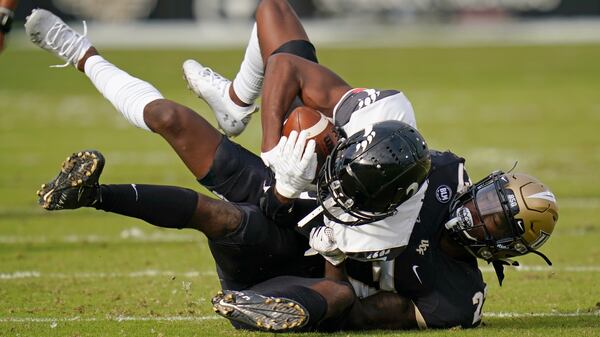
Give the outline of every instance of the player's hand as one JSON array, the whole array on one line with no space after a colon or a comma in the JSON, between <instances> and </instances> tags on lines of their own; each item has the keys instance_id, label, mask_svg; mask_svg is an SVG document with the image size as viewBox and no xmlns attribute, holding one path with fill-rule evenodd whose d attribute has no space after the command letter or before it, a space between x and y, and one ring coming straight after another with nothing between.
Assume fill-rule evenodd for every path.
<instances>
[{"instance_id":1,"label":"player's hand","mask_svg":"<svg viewBox=\"0 0 600 337\"><path fill-rule=\"evenodd\" d=\"M346 255L338 248L334 237L332 228L325 226L320 226L312 229L310 233L309 244L314 251L320 254L329 262L333 265L336 266L342 263L346 259ZM310 255L310 251L304 255Z\"/></svg>"},{"instance_id":2,"label":"player's hand","mask_svg":"<svg viewBox=\"0 0 600 337\"><path fill-rule=\"evenodd\" d=\"M274 170L276 181L275 188L278 194L286 198L291 199L297 198L301 193L308 190L311 183L315 178L317 163L317 156L315 150L315 140L307 141L308 133L302 130L299 135L296 131L292 131L288 137L281 137L279 143L273 150L269 151L269 166Z\"/></svg>"}]
</instances>

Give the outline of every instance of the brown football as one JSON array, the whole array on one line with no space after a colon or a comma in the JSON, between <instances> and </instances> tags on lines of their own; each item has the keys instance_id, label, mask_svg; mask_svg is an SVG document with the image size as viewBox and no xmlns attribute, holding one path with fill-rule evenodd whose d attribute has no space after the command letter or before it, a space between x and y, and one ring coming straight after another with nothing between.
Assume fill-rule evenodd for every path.
<instances>
[{"instance_id":1,"label":"brown football","mask_svg":"<svg viewBox=\"0 0 600 337\"><path fill-rule=\"evenodd\" d=\"M298 132L304 130L308 131L308 139L314 139L316 143L316 150L318 161L318 165L317 170L320 170L328 155L333 149L337 143L338 139L333 123L328 120L323 114L318 111L308 107L300 106L293 110L288 117L283 126L283 135L288 136L294 129Z\"/></svg>"}]
</instances>

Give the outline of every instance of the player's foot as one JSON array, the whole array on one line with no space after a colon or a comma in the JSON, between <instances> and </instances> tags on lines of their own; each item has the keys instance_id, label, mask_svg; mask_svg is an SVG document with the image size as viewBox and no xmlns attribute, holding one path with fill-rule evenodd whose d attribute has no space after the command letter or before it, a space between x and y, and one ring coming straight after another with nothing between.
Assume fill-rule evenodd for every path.
<instances>
[{"instance_id":1,"label":"player's foot","mask_svg":"<svg viewBox=\"0 0 600 337\"><path fill-rule=\"evenodd\" d=\"M242 107L235 104L229 96L229 88L232 82L211 69L203 66L199 63L193 60L186 60L183 65L184 78L188 84L188 88L194 92L197 96L206 101L213 111L215 115L220 128L229 136L236 136L242 133L251 119L251 115L258 110L257 106L253 104L247 107Z\"/></svg>"},{"instance_id":2,"label":"player's foot","mask_svg":"<svg viewBox=\"0 0 600 337\"><path fill-rule=\"evenodd\" d=\"M74 209L87 206L92 206L98 203L101 199L100 190L98 180L104 166L105 160L101 153L97 151L92 150L75 153L67 158L63 163L59 174L50 182L41 186L37 192L39 205L48 210Z\"/></svg>"},{"instance_id":3,"label":"player's foot","mask_svg":"<svg viewBox=\"0 0 600 337\"><path fill-rule=\"evenodd\" d=\"M72 65L76 66L79 61L91 46L90 41L86 38L87 31L87 27L84 20L84 34L78 33L65 23L58 17L49 11L42 9L34 9L30 15L26 18L25 29L32 42L38 46L54 54L66 62L63 66Z\"/></svg>"},{"instance_id":4,"label":"player's foot","mask_svg":"<svg viewBox=\"0 0 600 337\"><path fill-rule=\"evenodd\" d=\"M235 291L225 290L218 293L212 300L214 312L228 319L237 321L249 326L259 329L269 331L283 331L294 330L303 326L308 322L308 313L305 308L295 301L289 299L283 298L266 297L251 291Z\"/></svg>"}]
</instances>

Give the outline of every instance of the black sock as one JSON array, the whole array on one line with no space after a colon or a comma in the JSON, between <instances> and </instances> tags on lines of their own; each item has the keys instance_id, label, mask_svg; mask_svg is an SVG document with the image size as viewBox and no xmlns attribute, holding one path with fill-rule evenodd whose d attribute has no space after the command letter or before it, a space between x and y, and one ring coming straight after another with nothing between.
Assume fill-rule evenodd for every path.
<instances>
[{"instance_id":1,"label":"black sock","mask_svg":"<svg viewBox=\"0 0 600 337\"><path fill-rule=\"evenodd\" d=\"M162 227L173 228L185 228L195 211L198 199L198 195L195 191L184 188L170 186L142 185L130 184L128 185L101 185L101 202L94 206L98 209L144 220L151 224Z\"/></svg>"}]
</instances>

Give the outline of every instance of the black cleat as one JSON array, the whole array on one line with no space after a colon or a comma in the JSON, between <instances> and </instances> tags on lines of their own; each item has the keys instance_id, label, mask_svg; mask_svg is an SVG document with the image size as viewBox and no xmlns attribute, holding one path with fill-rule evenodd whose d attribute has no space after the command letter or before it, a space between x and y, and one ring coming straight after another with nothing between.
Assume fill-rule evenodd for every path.
<instances>
[{"instance_id":1,"label":"black cleat","mask_svg":"<svg viewBox=\"0 0 600 337\"><path fill-rule=\"evenodd\" d=\"M308 313L306 309L297 302L287 298L269 297L258 294L252 291L235 291L225 290L219 292L212 300L213 310L218 314L224 317L264 331L282 332L295 330L304 326L308 321Z\"/></svg>"},{"instance_id":2,"label":"black cleat","mask_svg":"<svg viewBox=\"0 0 600 337\"><path fill-rule=\"evenodd\" d=\"M56 178L46 184L43 184L37 192L39 205L48 210L74 209L86 206L92 206L100 201L100 192L98 180L104 166L105 160L100 152L92 150L75 153L67 158L63 163L60 171Z\"/></svg>"}]
</instances>

